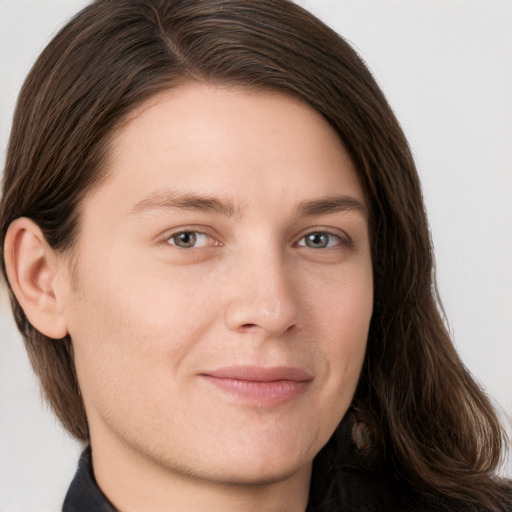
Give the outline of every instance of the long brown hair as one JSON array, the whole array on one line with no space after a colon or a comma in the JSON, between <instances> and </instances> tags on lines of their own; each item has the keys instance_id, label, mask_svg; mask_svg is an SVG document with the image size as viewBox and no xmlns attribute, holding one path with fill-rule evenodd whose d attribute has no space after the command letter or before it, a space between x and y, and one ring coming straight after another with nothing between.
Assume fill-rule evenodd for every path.
<instances>
[{"instance_id":1,"label":"long brown hair","mask_svg":"<svg viewBox=\"0 0 512 512\"><path fill-rule=\"evenodd\" d=\"M385 464L405 481L426 492L437 493L496 510L505 489L493 476L500 459L504 436L491 404L459 360L443 323L433 275L433 257L419 180L405 136L376 82L359 57L343 39L305 10L287 0L97 0L71 20L45 49L26 80L17 104L7 156L0 213L2 248L9 223L23 215L39 224L49 244L56 250L70 250L79 231L81 206L90 191L105 177L111 136L132 111L157 93L189 81L283 91L302 99L323 115L341 137L355 165L369 205L375 301L363 371L348 419L361 413L373 439L373 464ZM78 439L88 440L87 422L74 369L72 339L51 340L34 329L11 292L13 310L32 363L48 401L67 430ZM314 502L335 502L340 468L342 425L315 461L312 490ZM316 485L327 475L332 475L331 483Z\"/></svg>"}]
</instances>

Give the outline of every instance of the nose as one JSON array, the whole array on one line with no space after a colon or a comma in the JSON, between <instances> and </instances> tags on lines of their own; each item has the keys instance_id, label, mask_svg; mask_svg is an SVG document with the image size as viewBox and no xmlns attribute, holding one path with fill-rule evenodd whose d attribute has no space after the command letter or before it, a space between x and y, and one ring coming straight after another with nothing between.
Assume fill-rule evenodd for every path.
<instances>
[{"instance_id":1,"label":"nose","mask_svg":"<svg viewBox=\"0 0 512 512\"><path fill-rule=\"evenodd\" d=\"M228 329L240 332L255 332L260 331L267 336L277 337L298 326L299 320L299 297L293 277L293 270L279 251L262 251L245 258L241 258L231 266L229 282L227 287L228 297L225 313L225 319Z\"/></svg>"}]
</instances>

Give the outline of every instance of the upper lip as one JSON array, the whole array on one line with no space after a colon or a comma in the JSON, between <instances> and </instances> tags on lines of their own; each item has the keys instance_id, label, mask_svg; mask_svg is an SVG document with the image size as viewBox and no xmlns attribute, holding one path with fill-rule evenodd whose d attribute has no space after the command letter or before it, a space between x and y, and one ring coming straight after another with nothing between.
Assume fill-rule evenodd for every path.
<instances>
[{"instance_id":1,"label":"upper lip","mask_svg":"<svg viewBox=\"0 0 512 512\"><path fill-rule=\"evenodd\" d=\"M271 367L247 366L229 366L202 373L202 375L221 379L227 379L242 380L254 382L294 381L301 382L307 382L313 379L312 375L305 369L298 367L279 366Z\"/></svg>"}]
</instances>

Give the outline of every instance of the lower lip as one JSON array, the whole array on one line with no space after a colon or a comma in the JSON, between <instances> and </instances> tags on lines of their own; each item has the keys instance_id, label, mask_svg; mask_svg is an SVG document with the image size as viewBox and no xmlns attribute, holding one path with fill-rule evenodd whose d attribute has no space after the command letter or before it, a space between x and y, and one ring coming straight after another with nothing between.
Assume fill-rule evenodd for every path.
<instances>
[{"instance_id":1,"label":"lower lip","mask_svg":"<svg viewBox=\"0 0 512 512\"><path fill-rule=\"evenodd\" d=\"M213 385L240 400L258 405L271 407L280 405L290 401L296 398L306 390L309 381L291 381L287 380L269 381L251 381L227 378L218 378L207 375L203 375L204 378Z\"/></svg>"}]
</instances>

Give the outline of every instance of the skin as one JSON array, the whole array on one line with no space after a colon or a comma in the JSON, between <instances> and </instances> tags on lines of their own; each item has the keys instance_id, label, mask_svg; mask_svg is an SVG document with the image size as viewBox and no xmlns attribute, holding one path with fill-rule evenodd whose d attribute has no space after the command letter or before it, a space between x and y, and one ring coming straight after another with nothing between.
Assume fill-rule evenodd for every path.
<instances>
[{"instance_id":1,"label":"skin","mask_svg":"<svg viewBox=\"0 0 512 512\"><path fill-rule=\"evenodd\" d=\"M64 256L52 283L62 324L72 337L78 377L90 426L95 476L101 489L119 510L242 511L305 511L313 459L328 440L348 408L358 380L364 356L373 300L372 269L364 197L353 166L336 133L318 113L298 100L281 94L190 84L158 96L136 111L115 135L107 170L109 177L85 200L74 258ZM221 387L209 377L221 368L243 365L257 368L296 367L309 376L291 395L278 386L270 397L267 389L250 397Z\"/></svg>"}]
</instances>

